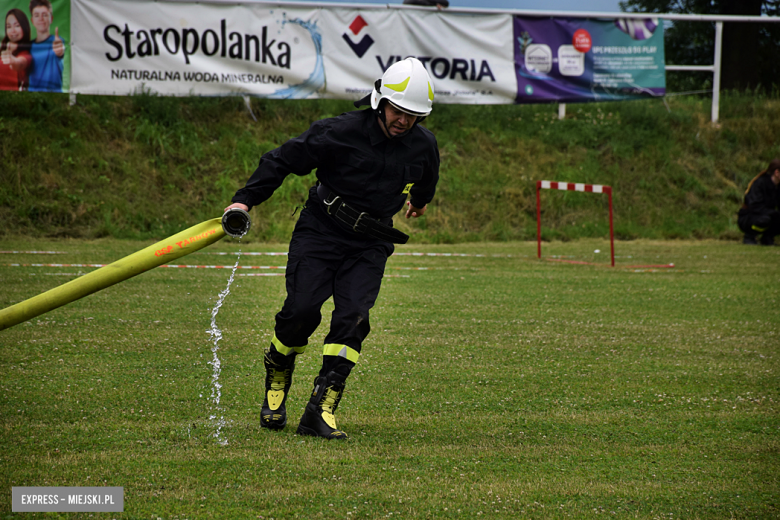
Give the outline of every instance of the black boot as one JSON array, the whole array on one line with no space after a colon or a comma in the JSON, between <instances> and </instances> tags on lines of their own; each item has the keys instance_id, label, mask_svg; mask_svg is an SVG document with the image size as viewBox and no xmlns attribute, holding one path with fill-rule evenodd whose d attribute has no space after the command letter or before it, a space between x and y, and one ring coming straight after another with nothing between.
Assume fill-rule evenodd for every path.
<instances>
[{"instance_id":1,"label":"black boot","mask_svg":"<svg viewBox=\"0 0 780 520\"><path fill-rule=\"evenodd\" d=\"M756 235L752 235L745 233L743 239L743 244L750 245L757 245L758 243L757 238L756 240Z\"/></svg>"},{"instance_id":2,"label":"black boot","mask_svg":"<svg viewBox=\"0 0 780 520\"><path fill-rule=\"evenodd\" d=\"M337 368L324 377L320 376L314 379L314 389L296 432L300 435L305 435L321 437L328 439L348 439L347 434L337 428L334 414L343 395L345 384L346 374L339 373Z\"/></svg>"},{"instance_id":3,"label":"black boot","mask_svg":"<svg viewBox=\"0 0 780 520\"><path fill-rule=\"evenodd\" d=\"M291 385L295 362L295 355L284 356L272 347L265 351L264 362L266 370L265 393L261 413L261 427L276 430L280 430L285 427L287 420L285 403Z\"/></svg>"}]
</instances>

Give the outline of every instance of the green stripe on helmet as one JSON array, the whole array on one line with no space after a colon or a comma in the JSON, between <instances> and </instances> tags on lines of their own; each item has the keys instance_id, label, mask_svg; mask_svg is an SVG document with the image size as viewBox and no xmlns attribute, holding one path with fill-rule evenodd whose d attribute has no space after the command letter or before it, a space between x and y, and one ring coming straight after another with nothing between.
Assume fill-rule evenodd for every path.
<instances>
[{"instance_id":1,"label":"green stripe on helmet","mask_svg":"<svg viewBox=\"0 0 780 520\"><path fill-rule=\"evenodd\" d=\"M384 86L388 88L397 92L403 92L406 88L409 82L410 78L409 76L408 78L402 82L394 84L384 84Z\"/></svg>"}]
</instances>

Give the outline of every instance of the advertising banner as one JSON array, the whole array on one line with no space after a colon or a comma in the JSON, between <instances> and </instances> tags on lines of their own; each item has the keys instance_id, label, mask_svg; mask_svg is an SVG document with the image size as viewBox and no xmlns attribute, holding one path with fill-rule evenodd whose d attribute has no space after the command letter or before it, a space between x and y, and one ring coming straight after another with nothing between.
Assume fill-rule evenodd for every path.
<instances>
[{"instance_id":1,"label":"advertising banner","mask_svg":"<svg viewBox=\"0 0 780 520\"><path fill-rule=\"evenodd\" d=\"M321 11L319 23L323 36L323 50L327 82L328 97L345 98L359 98L369 93L374 83L390 65L409 56L418 57L431 75L435 89L434 103L485 104L509 104L514 102L517 86L513 68L512 21L510 15L451 15L437 11L373 10L330 9Z\"/></svg>"},{"instance_id":2,"label":"advertising banner","mask_svg":"<svg viewBox=\"0 0 780 520\"><path fill-rule=\"evenodd\" d=\"M551 19L514 17L515 68L517 77L517 103L599 101L634 99L651 96L663 96L665 92L663 25L657 20L598 20L571 18L559 18Z\"/></svg>"},{"instance_id":3,"label":"advertising banner","mask_svg":"<svg viewBox=\"0 0 780 520\"><path fill-rule=\"evenodd\" d=\"M131 95L144 92L175 96L247 95L281 99L331 98L356 100L366 95L388 67L409 56L417 57L431 74L435 89L434 103L483 104L602 101L632 99L665 95L663 26L656 20L624 20L524 17L499 14L468 14L438 10L284 6L255 2L207 2L99 0L7 0L5 31L0 49L0 90L47 91L102 95Z\"/></svg>"},{"instance_id":4,"label":"advertising banner","mask_svg":"<svg viewBox=\"0 0 780 520\"><path fill-rule=\"evenodd\" d=\"M128 95L143 90L174 96L247 94L271 98L297 99L310 97L325 87L321 48L322 38L313 19L318 10L271 8L257 4L216 4L151 2L147 3L106 0L73 0L73 83L71 91L76 93Z\"/></svg>"},{"instance_id":5,"label":"advertising banner","mask_svg":"<svg viewBox=\"0 0 780 520\"><path fill-rule=\"evenodd\" d=\"M372 85L393 62L412 56L419 57L434 78L436 103L512 104L516 96L511 21L510 15L466 16L444 16L436 12L369 10L268 8L251 4L130 3L121 1L75 0L73 9L74 43L74 74L72 92L90 94L130 94L144 89L165 95L209 95L246 94L265 97L296 99L314 97L357 99L370 92Z\"/></svg>"},{"instance_id":6,"label":"advertising banner","mask_svg":"<svg viewBox=\"0 0 780 520\"><path fill-rule=\"evenodd\" d=\"M0 90L60 92L68 92L70 85L70 18L70 0L4 0L2 12L4 22L2 43L0 43Z\"/></svg>"}]
</instances>

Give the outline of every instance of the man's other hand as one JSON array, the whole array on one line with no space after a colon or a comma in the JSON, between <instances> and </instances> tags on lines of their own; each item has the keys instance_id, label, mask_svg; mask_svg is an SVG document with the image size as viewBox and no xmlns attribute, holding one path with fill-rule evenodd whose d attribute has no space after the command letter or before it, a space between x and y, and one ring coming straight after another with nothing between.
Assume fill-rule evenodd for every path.
<instances>
[{"instance_id":1,"label":"man's other hand","mask_svg":"<svg viewBox=\"0 0 780 520\"><path fill-rule=\"evenodd\" d=\"M410 201L407 201L407 212L406 210L405 218L409 219L411 216L416 218L422 216L425 212L427 208L427 205L422 207L423 208L418 208L412 205Z\"/></svg>"}]
</instances>

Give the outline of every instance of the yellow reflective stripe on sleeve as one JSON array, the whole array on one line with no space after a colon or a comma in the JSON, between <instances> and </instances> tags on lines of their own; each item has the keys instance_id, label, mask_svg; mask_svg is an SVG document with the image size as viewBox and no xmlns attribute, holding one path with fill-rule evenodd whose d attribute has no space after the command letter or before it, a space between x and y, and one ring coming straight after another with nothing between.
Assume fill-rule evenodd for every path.
<instances>
[{"instance_id":1,"label":"yellow reflective stripe on sleeve","mask_svg":"<svg viewBox=\"0 0 780 520\"><path fill-rule=\"evenodd\" d=\"M406 88L409 82L410 78L407 78L407 79L400 83L394 84L384 84L384 86L388 88L397 92L403 92Z\"/></svg>"},{"instance_id":2,"label":"yellow reflective stripe on sleeve","mask_svg":"<svg viewBox=\"0 0 780 520\"><path fill-rule=\"evenodd\" d=\"M323 356L336 356L345 358L353 363L357 363L359 356L359 352L346 345L340 344L325 344L323 347Z\"/></svg>"},{"instance_id":3,"label":"yellow reflective stripe on sleeve","mask_svg":"<svg viewBox=\"0 0 780 520\"><path fill-rule=\"evenodd\" d=\"M306 351L306 345L299 347L288 347L282 343L278 339L274 334L271 342L274 346L278 352L286 356L290 355L291 353L302 354Z\"/></svg>"},{"instance_id":4,"label":"yellow reflective stripe on sleeve","mask_svg":"<svg viewBox=\"0 0 780 520\"><path fill-rule=\"evenodd\" d=\"M406 194L410 193L411 188L413 187L414 183L410 183L406 185L404 191L403 189L402 194Z\"/></svg>"}]
</instances>

